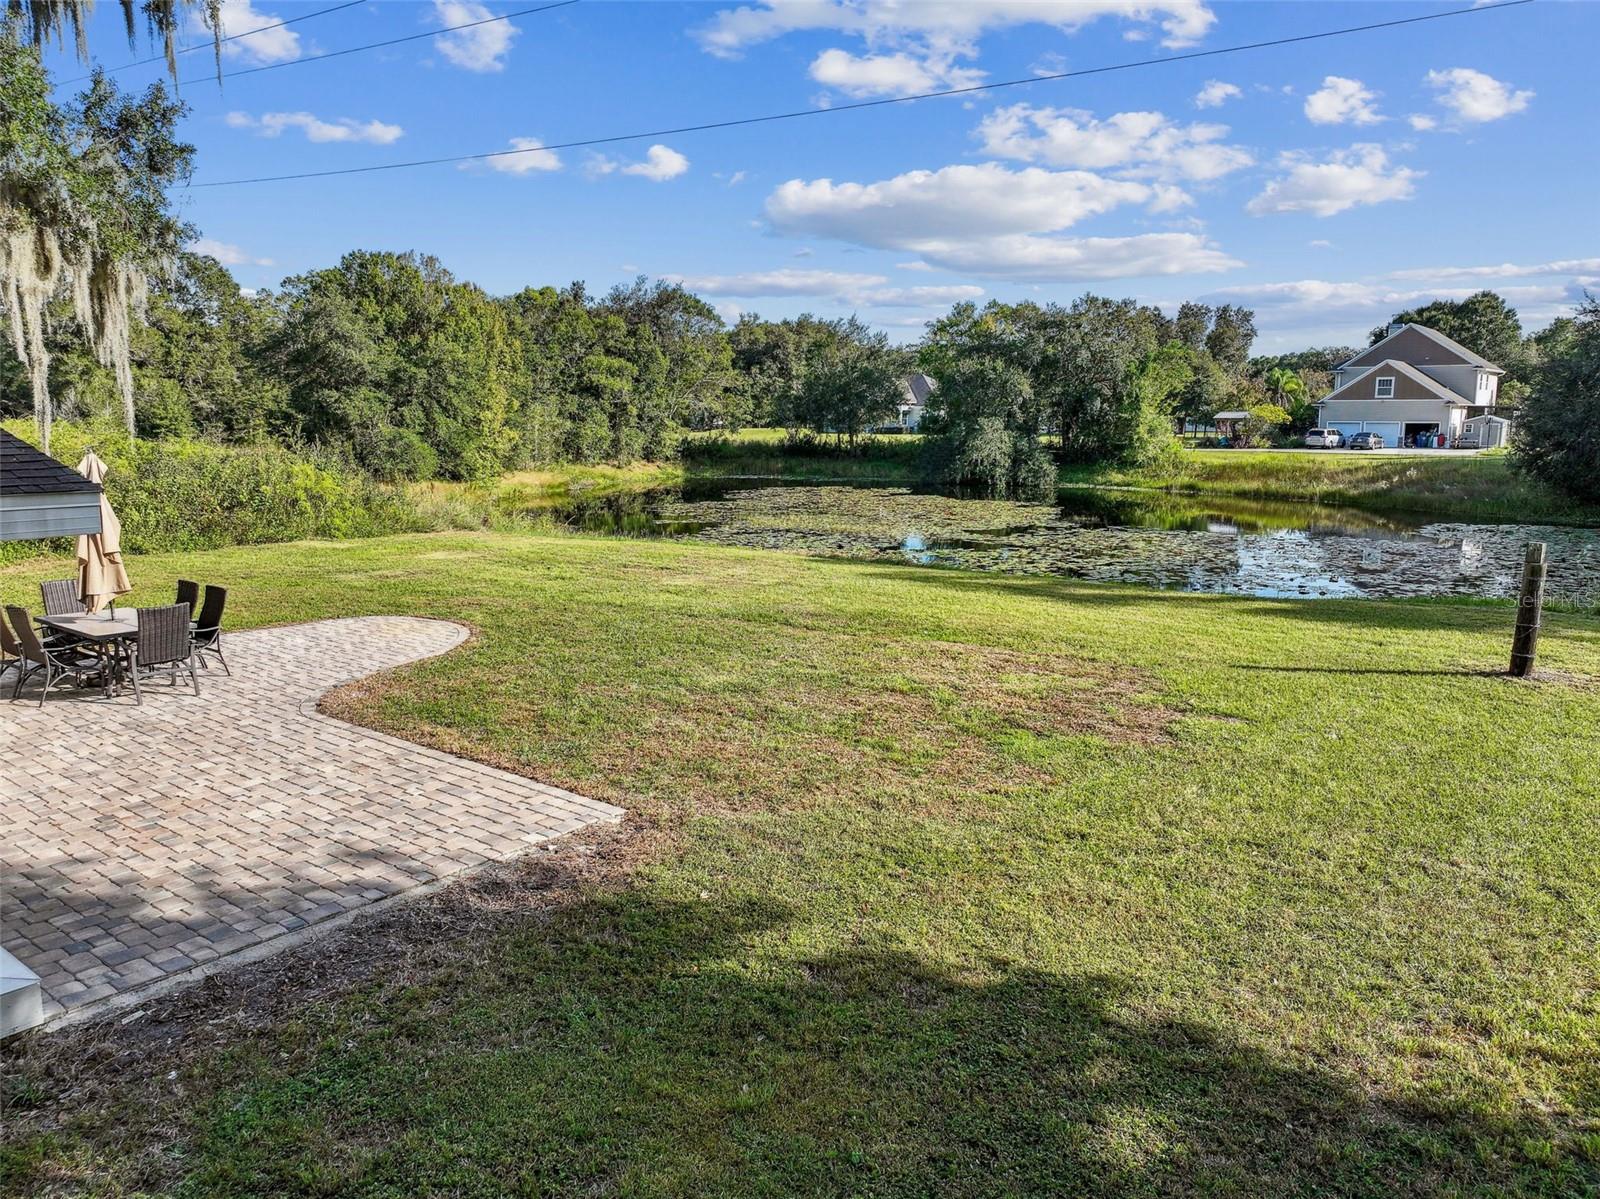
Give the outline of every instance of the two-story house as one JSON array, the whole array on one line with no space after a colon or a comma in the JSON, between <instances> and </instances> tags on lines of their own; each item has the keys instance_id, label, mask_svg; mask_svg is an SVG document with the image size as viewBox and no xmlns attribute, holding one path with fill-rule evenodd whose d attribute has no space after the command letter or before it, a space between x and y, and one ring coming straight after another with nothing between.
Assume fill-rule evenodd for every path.
<instances>
[{"instance_id":1,"label":"two-story house","mask_svg":"<svg viewBox=\"0 0 1600 1199\"><path fill-rule=\"evenodd\" d=\"M1318 404L1319 424L1347 435L1368 430L1382 435L1388 445L1415 445L1419 435L1445 439L1444 445L1475 444L1484 448L1507 444L1510 422L1494 414L1502 369L1437 331L1415 324L1391 325L1386 338L1336 368L1332 391Z\"/></svg>"}]
</instances>

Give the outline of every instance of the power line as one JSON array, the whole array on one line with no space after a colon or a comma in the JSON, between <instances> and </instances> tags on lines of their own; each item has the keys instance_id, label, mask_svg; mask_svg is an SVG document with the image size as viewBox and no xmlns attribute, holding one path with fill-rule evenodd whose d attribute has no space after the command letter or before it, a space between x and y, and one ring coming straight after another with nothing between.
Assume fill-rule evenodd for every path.
<instances>
[{"instance_id":1,"label":"power line","mask_svg":"<svg viewBox=\"0 0 1600 1199\"><path fill-rule=\"evenodd\" d=\"M174 56L181 56L201 50L212 49L223 44L332 13L362 4L366 0L347 0L347 2L292 18L282 20L240 33L226 36L217 41L202 43L177 49ZM106 73L116 73L136 67L165 61L165 55L160 55L106 69ZM87 75L62 82L64 86L84 81L92 77Z\"/></svg>"},{"instance_id":2,"label":"power line","mask_svg":"<svg viewBox=\"0 0 1600 1199\"><path fill-rule=\"evenodd\" d=\"M516 17L530 15L576 4L580 0L557 0L555 2L438 29L372 43L302 57L282 62L262 65L223 73L219 79L226 79L341 57L352 54L437 37L444 34L509 20ZM180 81L181 84L204 83L213 76Z\"/></svg>"},{"instance_id":3,"label":"power line","mask_svg":"<svg viewBox=\"0 0 1600 1199\"><path fill-rule=\"evenodd\" d=\"M1525 5L1534 0L1506 0L1497 4L1443 12L1181 54L896 97L680 126L671 128L570 141L525 149L504 150L280 175L251 177L188 184L193 188L219 187L348 175L486 160L530 153L544 153L824 115L1082 77L1302 43Z\"/></svg>"}]
</instances>

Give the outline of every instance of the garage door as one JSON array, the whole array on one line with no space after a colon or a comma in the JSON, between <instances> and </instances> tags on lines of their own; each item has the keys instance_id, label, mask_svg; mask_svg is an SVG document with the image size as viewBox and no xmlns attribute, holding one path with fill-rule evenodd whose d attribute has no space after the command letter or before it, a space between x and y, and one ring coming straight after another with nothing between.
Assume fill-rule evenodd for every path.
<instances>
[{"instance_id":1,"label":"garage door","mask_svg":"<svg viewBox=\"0 0 1600 1199\"><path fill-rule=\"evenodd\" d=\"M1363 427L1362 422L1356 421L1345 421L1343 422L1333 422L1325 427L1335 429L1342 433L1347 439L1354 434L1361 431Z\"/></svg>"},{"instance_id":2,"label":"garage door","mask_svg":"<svg viewBox=\"0 0 1600 1199\"><path fill-rule=\"evenodd\" d=\"M1402 424L1398 422L1364 422L1364 430L1380 434L1384 437L1386 446L1398 446L1402 433Z\"/></svg>"}]
</instances>

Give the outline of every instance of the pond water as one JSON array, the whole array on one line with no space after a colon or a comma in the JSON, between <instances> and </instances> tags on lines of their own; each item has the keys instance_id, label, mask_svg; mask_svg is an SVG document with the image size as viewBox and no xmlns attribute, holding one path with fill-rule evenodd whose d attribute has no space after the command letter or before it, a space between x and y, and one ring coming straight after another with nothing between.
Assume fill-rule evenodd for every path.
<instances>
[{"instance_id":1,"label":"pond water","mask_svg":"<svg viewBox=\"0 0 1600 1199\"><path fill-rule=\"evenodd\" d=\"M764 480L694 482L684 488L571 500L553 514L564 523L590 531L673 538L882 561L1012 573L1061 575L1174 589L1271 597L1514 597L1527 542L1546 541L1550 548L1549 599L1587 605L1600 604L1600 531L1550 526L1432 522L1303 504L1268 504L1099 489L1063 490L1054 504L1001 501L861 485L774 485Z\"/></svg>"}]
</instances>

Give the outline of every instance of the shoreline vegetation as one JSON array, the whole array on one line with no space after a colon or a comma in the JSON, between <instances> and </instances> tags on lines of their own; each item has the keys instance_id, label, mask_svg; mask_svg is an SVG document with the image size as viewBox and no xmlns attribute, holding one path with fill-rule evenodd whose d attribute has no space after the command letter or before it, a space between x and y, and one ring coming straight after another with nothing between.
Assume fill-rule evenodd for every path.
<instances>
[{"instance_id":1,"label":"shoreline vegetation","mask_svg":"<svg viewBox=\"0 0 1600 1199\"><path fill-rule=\"evenodd\" d=\"M662 458L623 465L553 463L512 471L486 482L430 481L405 484L380 484L337 455L312 447L293 449L270 443L238 445L197 438L142 439L131 447L123 434L96 426L57 422L55 455L70 465L91 445L112 465L108 488L124 524L125 545L137 554L307 540L363 538L389 533L485 529L503 532L557 532L564 526L556 514L576 501L632 495L712 480L771 480L791 483L925 486L924 439L915 434L866 436L853 445L814 436L790 437L784 429L754 428L734 433L684 433ZM1584 505L1514 471L1507 456L1446 457L1182 450L1144 468L1062 466L1057 489L1132 493L1247 503L1303 505L1383 515L1437 518L1444 521L1600 526L1600 507ZM71 550L62 543L12 543L0 548L0 563ZM13 419L5 427L31 441L30 422Z\"/></svg>"},{"instance_id":2,"label":"shoreline vegetation","mask_svg":"<svg viewBox=\"0 0 1600 1199\"><path fill-rule=\"evenodd\" d=\"M1600 526L1600 507L1584 505L1515 472L1507 455L1452 456L1285 453L1221 450L1181 450L1150 467L1061 466L1059 488L1109 488L1353 508L1367 511L1434 515L1464 522L1505 521L1580 526ZM816 439L786 442L783 429L753 429L737 435L687 436L679 449L687 477L761 477L848 482L921 483L921 438L914 434L868 437L852 448Z\"/></svg>"}]
</instances>

